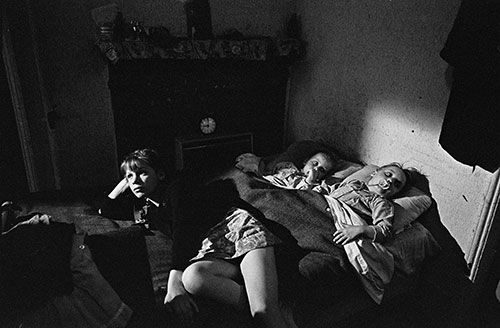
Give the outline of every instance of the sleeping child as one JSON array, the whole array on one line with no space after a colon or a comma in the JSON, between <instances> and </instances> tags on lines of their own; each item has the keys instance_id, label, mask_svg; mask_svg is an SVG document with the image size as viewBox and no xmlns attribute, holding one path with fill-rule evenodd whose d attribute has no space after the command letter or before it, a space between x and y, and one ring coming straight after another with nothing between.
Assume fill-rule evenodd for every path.
<instances>
[{"instance_id":1,"label":"sleeping child","mask_svg":"<svg viewBox=\"0 0 500 328\"><path fill-rule=\"evenodd\" d=\"M334 242L344 245L359 236L369 238L374 241L381 242L391 234L392 225L394 216L394 208L393 204L390 200L398 193L410 185L411 169L404 169L400 163L390 163L379 168L372 173L368 182L361 181L356 179L345 181L327 188L325 191L328 196L341 201L346 204L365 220L368 225L357 226L347 226L342 229L338 229L334 235Z\"/></svg>"},{"instance_id":2,"label":"sleeping child","mask_svg":"<svg viewBox=\"0 0 500 328\"><path fill-rule=\"evenodd\" d=\"M325 178L326 174L333 168L334 163L332 158L327 152L317 152L305 161L303 167L299 169L293 162L280 162L275 165L270 172L265 172L264 164L260 157L250 153L246 153L239 156L236 160L236 167L240 169L244 172L252 172L276 186L287 189L297 189L302 190L311 189L320 184L321 180Z\"/></svg>"},{"instance_id":3,"label":"sleeping child","mask_svg":"<svg viewBox=\"0 0 500 328\"><path fill-rule=\"evenodd\" d=\"M249 311L254 321L264 327L296 327L286 308L280 307L278 296L278 276L275 249L278 245L282 256L288 244L266 226L257 215L241 203L241 209L236 206L208 231L197 254L179 275L179 283L183 288L177 288L183 293L207 299L230 306L243 311ZM354 225L344 224L337 226L331 240L340 249L354 240L363 237L373 241L382 241L384 236L390 233L394 210L390 200L410 182L404 169L398 164L390 164L380 168L373 173L368 183L357 180L347 182L333 188L324 196L331 207L332 218L341 214L336 209L337 199L341 199L356 210L365 215L367 225ZM322 153L317 153L308 160L301 171L292 168L292 175L287 175L286 171L289 167L278 166L278 172L271 176L279 178L297 175L298 184L288 183L285 178L288 189L295 189L303 183L317 183L318 176L322 178L332 165ZM290 220L288 208L276 208L276 212ZM245 160L249 159L254 155L246 155ZM307 220L299 215L298 220ZM238 165L242 167L241 158ZM315 178L307 181L311 177Z\"/></svg>"}]
</instances>

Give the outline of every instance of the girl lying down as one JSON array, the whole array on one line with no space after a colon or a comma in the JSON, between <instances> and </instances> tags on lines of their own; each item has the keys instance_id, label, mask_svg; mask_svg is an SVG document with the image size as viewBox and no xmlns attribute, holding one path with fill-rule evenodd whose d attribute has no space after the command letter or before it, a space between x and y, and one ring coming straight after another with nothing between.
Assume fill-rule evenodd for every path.
<instances>
[{"instance_id":1,"label":"girl lying down","mask_svg":"<svg viewBox=\"0 0 500 328\"><path fill-rule=\"evenodd\" d=\"M322 183L328 172L332 169L334 164L331 156L325 152L318 152L306 160L304 165L300 170L291 162L279 162L270 172L266 172L261 158L249 153L240 155L236 160L236 167L243 171L257 174L276 186L287 189L310 189L340 200L350 206L367 221L378 226L350 229L343 229L336 234L337 241L343 244L353 239L360 234L375 241L381 241L390 234L394 212L392 202L388 201L393 198L396 194L410 185L406 182L410 180L412 170L403 168L400 163L391 163L383 166L372 173L371 179L368 183L358 180L345 181L340 184L336 184L332 186ZM347 235L351 237L346 239Z\"/></svg>"},{"instance_id":2,"label":"girl lying down","mask_svg":"<svg viewBox=\"0 0 500 328\"><path fill-rule=\"evenodd\" d=\"M208 232L197 255L191 259L189 266L183 271L181 281L185 291L194 296L209 299L232 306L244 312L249 308L252 316L257 323L264 327L294 327L293 319L280 306L278 299L278 282L274 248L283 242L263 225L250 211L236 207ZM366 220L366 225L351 225L343 223L338 225L332 239L334 243L343 246L361 237L367 238L373 241L382 241L390 235L394 213L393 205L389 200L410 184L409 172L397 163L391 163L374 171L368 183L357 180L349 181L328 189L321 189L327 198L337 199L350 206ZM289 189L293 186L299 186L299 190L311 182L317 182L318 177L323 177L332 166L327 157L316 154L307 162L302 171L295 170L288 177L296 175L297 179L285 179L285 188ZM250 156L238 159L240 168L243 161L249 162ZM261 172L258 167L254 167L254 173ZM298 180L305 183L294 184ZM334 209L332 204L332 212L339 213ZM268 179L273 184L275 179Z\"/></svg>"},{"instance_id":3,"label":"girl lying down","mask_svg":"<svg viewBox=\"0 0 500 328\"><path fill-rule=\"evenodd\" d=\"M243 154L237 157L235 166L245 172L249 173L253 173L260 176L274 185L287 189L297 189L301 190L314 188L320 184L327 174L333 168L334 162L331 155L326 152L318 152L313 155L304 161L304 165L298 169L293 162L280 162L275 165L270 172L266 172L263 161L255 155L250 153Z\"/></svg>"}]
</instances>

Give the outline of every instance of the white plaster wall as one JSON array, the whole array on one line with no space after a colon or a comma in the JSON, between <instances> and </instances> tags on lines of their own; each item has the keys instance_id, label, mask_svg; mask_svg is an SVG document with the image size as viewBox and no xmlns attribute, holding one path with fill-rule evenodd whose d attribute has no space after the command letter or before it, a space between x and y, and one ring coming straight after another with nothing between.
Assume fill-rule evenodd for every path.
<instances>
[{"instance_id":1,"label":"white plaster wall","mask_svg":"<svg viewBox=\"0 0 500 328\"><path fill-rule=\"evenodd\" d=\"M446 81L447 65L439 56L460 4L460 0L425 0L421 1L403 0L394 1L348 0L338 1L319 0L315 1L298 1L298 11L301 16L303 38L306 43L306 58L293 67L289 103L288 141L307 139L323 140L333 145L342 152L367 163L382 164L393 161L398 161L418 168L429 177L432 195L436 199L442 220L457 240L468 257L473 249L474 236L481 217L492 174L479 168L475 169L457 162L439 146L438 140L450 90Z\"/></svg>"}]
</instances>

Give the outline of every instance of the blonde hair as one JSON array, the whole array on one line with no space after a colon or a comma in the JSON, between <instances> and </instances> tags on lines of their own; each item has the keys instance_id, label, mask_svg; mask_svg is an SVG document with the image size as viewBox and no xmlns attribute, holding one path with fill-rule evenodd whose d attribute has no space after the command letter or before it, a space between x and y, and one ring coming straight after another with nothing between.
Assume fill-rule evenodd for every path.
<instances>
[{"instance_id":1,"label":"blonde hair","mask_svg":"<svg viewBox=\"0 0 500 328\"><path fill-rule=\"evenodd\" d=\"M419 173L418 172L416 168L410 167L404 167L404 165L398 162L392 162L390 163L382 166L377 169L377 171L384 168L389 167L396 167L400 169L401 169L405 176L406 180L402 188L397 194L399 194L403 192L408 190L413 185L414 181L413 182L415 175Z\"/></svg>"}]
</instances>

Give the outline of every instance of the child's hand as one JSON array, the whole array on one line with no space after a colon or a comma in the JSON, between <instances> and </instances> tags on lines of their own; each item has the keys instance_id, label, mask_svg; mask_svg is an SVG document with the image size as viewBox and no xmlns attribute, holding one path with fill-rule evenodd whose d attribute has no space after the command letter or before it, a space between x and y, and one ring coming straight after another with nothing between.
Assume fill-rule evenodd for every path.
<instances>
[{"instance_id":1,"label":"child's hand","mask_svg":"<svg viewBox=\"0 0 500 328\"><path fill-rule=\"evenodd\" d=\"M263 163L261 159L261 157L259 157L251 153L245 153L238 156L235 161L235 166L244 172L250 173L254 173L258 175L261 175L263 170Z\"/></svg>"},{"instance_id":2,"label":"child's hand","mask_svg":"<svg viewBox=\"0 0 500 328\"><path fill-rule=\"evenodd\" d=\"M318 183L317 182L319 177L319 173L318 170L314 169L312 169L308 171L307 174L306 182L310 184Z\"/></svg>"},{"instance_id":3,"label":"child's hand","mask_svg":"<svg viewBox=\"0 0 500 328\"><path fill-rule=\"evenodd\" d=\"M348 225L343 228L338 230L334 232L333 237L333 242L337 243L338 244L345 245L353 240L358 236L364 232L363 226Z\"/></svg>"}]
</instances>

